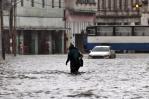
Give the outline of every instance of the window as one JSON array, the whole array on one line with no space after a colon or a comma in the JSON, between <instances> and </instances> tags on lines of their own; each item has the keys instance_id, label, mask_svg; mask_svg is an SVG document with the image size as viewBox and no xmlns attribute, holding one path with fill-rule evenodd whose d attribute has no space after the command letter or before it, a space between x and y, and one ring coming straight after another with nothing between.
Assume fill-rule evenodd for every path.
<instances>
[{"instance_id":1,"label":"window","mask_svg":"<svg viewBox=\"0 0 149 99\"><path fill-rule=\"evenodd\" d=\"M131 4L129 5L134 5L133 0L131 0ZM133 6L131 6L131 10L133 10Z\"/></svg>"},{"instance_id":2,"label":"window","mask_svg":"<svg viewBox=\"0 0 149 99\"><path fill-rule=\"evenodd\" d=\"M105 0L102 0L102 9L106 10L105 9L106 5L105 4Z\"/></svg>"},{"instance_id":3,"label":"window","mask_svg":"<svg viewBox=\"0 0 149 99\"><path fill-rule=\"evenodd\" d=\"M122 1L120 0L119 3L119 9L122 10ZM126 5L126 0L125 3Z\"/></svg>"},{"instance_id":4,"label":"window","mask_svg":"<svg viewBox=\"0 0 149 99\"><path fill-rule=\"evenodd\" d=\"M59 0L59 8L61 8L61 0Z\"/></svg>"},{"instance_id":5,"label":"window","mask_svg":"<svg viewBox=\"0 0 149 99\"><path fill-rule=\"evenodd\" d=\"M52 0L52 8L54 8L54 0Z\"/></svg>"},{"instance_id":6,"label":"window","mask_svg":"<svg viewBox=\"0 0 149 99\"><path fill-rule=\"evenodd\" d=\"M141 2L145 5L148 5L148 0L144 0Z\"/></svg>"},{"instance_id":7,"label":"window","mask_svg":"<svg viewBox=\"0 0 149 99\"><path fill-rule=\"evenodd\" d=\"M89 4L96 4L95 0L87 0L91 3Z\"/></svg>"},{"instance_id":8,"label":"window","mask_svg":"<svg viewBox=\"0 0 149 99\"><path fill-rule=\"evenodd\" d=\"M127 12L128 6L128 0L125 0L124 8Z\"/></svg>"},{"instance_id":9,"label":"window","mask_svg":"<svg viewBox=\"0 0 149 99\"><path fill-rule=\"evenodd\" d=\"M21 0L21 6L24 6L24 2L25 1Z\"/></svg>"},{"instance_id":10,"label":"window","mask_svg":"<svg viewBox=\"0 0 149 99\"><path fill-rule=\"evenodd\" d=\"M95 28L91 28L87 29L87 31L88 35L92 36L96 35L96 33Z\"/></svg>"},{"instance_id":11,"label":"window","mask_svg":"<svg viewBox=\"0 0 149 99\"><path fill-rule=\"evenodd\" d=\"M77 4L96 4L95 0L77 0L76 3Z\"/></svg>"},{"instance_id":12,"label":"window","mask_svg":"<svg viewBox=\"0 0 149 99\"><path fill-rule=\"evenodd\" d=\"M117 0L114 0L114 10L117 10Z\"/></svg>"},{"instance_id":13,"label":"window","mask_svg":"<svg viewBox=\"0 0 149 99\"><path fill-rule=\"evenodd\" d=\"M42 0L42 6L44 9L45 5L45 0Z\"/></svg>"},{"instance_id":14,"label":"window","mask_svg":"<svg viewBox=\"0 0 149 99\"><path fill-rule=\"evenodd\" d=\"M135 25L140 25L140 22L135 22Z\"/></svg>"},{"instance_id":15,"label":"window","mask_svg":"<svg viewBox=\"0 0 149 99\"><path fill-rule=\"evenodd\" d=\"M34 0L31 0L31 6L34 7Z\"/></svg>"},{"instance_id":16,"label":"window","mask_svg":"<svg viewBox=\"0 0 149 99\"><path fill-rule=\"evenodd\" d=\"M99 0L98 3L98 9L100 12L100 5L101 1Z\"/></svg>"},{"instance_id":17,"label":"window","mask_svg":"<svg viewBox=\"0 0 149 99\"><path fill-rule=\"evenodd\" d=\"M109 10L111 10L112 6L111 8L111 5L113 1L109 0L108 5Z\"/></svg>"}]
</instances>

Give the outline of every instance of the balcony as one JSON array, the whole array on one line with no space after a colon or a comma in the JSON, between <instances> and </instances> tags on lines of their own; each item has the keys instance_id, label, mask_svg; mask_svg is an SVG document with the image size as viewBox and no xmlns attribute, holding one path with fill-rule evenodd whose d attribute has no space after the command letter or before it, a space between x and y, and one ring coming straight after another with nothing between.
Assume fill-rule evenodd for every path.
<instances>
[{"instance_id":1,"label":"balcony","mask_svg":"<svg viewBox=\"0 0 149 99\"><path fill-rule=\"evenodd\" d=\"M87 13L85 12L94 13L97 11L97 5L95 1L96 0L86 0L88 1L84 0L75 0L77 1L73 0L75 1L71 2L72 3L68 5L67 8L68 9L70 9L76 12L81 12L82 13L84 12Z\"/></svg>"},{"instance_id":2,"label":"balcony","mask_svg":"<svg viewBox=\"0 0 149 99\"><path fill-rule=\"evenodd\" d=\"M138 9L138 11L132 11L134 10L130 11L117 11L119 10L115 11L117 10L112 11L111 9L111 11L101 10L99 11L97 11L96 15L97 17L106 18L119 18L117 17L122 18L126 18L137 17L141 17L141 13Z\"/></svg>"}]
</instances>

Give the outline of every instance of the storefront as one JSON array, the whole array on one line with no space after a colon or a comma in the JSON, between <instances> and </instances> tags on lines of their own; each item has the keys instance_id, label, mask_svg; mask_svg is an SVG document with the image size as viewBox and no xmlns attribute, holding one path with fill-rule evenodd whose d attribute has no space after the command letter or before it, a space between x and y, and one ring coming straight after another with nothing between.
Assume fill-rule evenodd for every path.
<instances>
[{"instance_id":1,"label":"storefront","mask_svg":"<svg viewBox=\"0 0 149 99\"><path fill-rule=\"evenodd\" d=\"M65 42L64 40L65 36L64 38L65 29L55 29L57 30L52 29L50 30L18 30L17 33L17 53L20 54L59 54L64 53L64 44L65 46L64 42Z\"/></svg>"}]
</instances>

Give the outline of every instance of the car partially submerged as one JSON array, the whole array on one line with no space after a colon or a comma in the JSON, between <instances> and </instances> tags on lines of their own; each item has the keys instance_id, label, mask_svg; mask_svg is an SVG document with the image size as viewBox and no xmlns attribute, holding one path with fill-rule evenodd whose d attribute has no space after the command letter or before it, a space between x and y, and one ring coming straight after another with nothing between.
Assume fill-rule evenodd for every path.
<instances>
[{"instance_id":1,"label":"car partially submerged","mask_svg":"<svg viewBox=\"0 0 149 99\"><path fill-rule=\"evenodd\" d=\"M90 51L89 56L89 58L116 58L116 54L114 50L113 49L112 51L110 46L96 46Z\"/></svg>"}]
</instances>

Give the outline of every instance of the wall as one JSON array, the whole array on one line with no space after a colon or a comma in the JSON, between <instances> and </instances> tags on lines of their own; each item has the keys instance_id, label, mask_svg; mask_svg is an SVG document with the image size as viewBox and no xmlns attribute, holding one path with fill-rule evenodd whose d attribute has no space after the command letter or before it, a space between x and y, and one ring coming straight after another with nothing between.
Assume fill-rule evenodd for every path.
<instances>
[{"instance_id":1,"label":"wall","mask_svg":"<svg viewBox=\"0 0 149 99\"><path fill-rule=\"evenodd\" d=\"M59 0L54 0L54 7L52 7L52 3L51 5L52 0L45 0L45 5L43 8L42 4L42 0L34 0L34 7L32 7L31 2L31 0L23 0L24 2L23 1L23 6L21 6L21 2L18 2L17 5L17 9L16 7L17 11L17 27L26 28L31 27L35 27L46 28L53 27L51 28L55 27L59 28L60 27L64 27L64 23L63 19L64 15L64 1L62 0L61 4L61 8L59 8ZM8 12L6 12L6 16L4 18L4 23L7 28L9 25L9 21Z\"/></svg>"}]
</instances>

